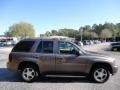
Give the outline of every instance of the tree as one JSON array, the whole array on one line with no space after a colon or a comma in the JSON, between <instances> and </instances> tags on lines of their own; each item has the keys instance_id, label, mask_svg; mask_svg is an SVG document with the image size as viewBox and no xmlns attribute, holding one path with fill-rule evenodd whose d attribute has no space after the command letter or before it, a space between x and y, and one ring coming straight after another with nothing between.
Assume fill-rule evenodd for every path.
<instances>
[{"instance_id":1,"label":"tree","mask_svg":"<svg viewBox=\"0 0 120 90\"><path fill-rule=\"evenodd\" d=\"M47 31L46 30L45 36L51 36L51 32Z\"/></svg>"},{"instance_id":2,"label":"tree","mask_svg":"<svg viewBox=\"0 0 120 90\"><path fill-rule=\"evenodd\" d=\"M94 31L98 36L99 34L99 38L100 36L101 30L103 30L103 25L102 24L96 25L98 24L94 24L92 27L92 31Z\"/></svg>"},{"instance_id":3,"label":"tree","mask_svg":"<svg viewBox=\"0 0 120 90\"><path fill-rule=\"evenodd\" d=\"M35 37L35 31L33 27L34 26L30 24L25 22L19 22L21 23L14 24L8 28L10 29L6 32L5 33L6 36L16 37L21 39L31 37Z\"/></svg>"},{"instance_id":4,"label":"tree","mask_svg":"<svg viewBox=\"0 0 120 90\"><path fill-rule=\"evenodd\" d=\"M98 36L95 32L91 32L90 35L91 38L93 39L98 38Z\"/></svg>"},{"instance_id":5,"label":"tree","mask_svg":"<svg viewBox=\"0 0 120 90\"><path fill-rule=\"evenodd\" d=\"M77 33L78 35L78 30L70 29L59 29L58 34L58 35L71 37L75 37L76 35Z\"/></svg>"},{"instance_id":6,"label":"tree","mask_svg":"<svg viewBox=\"0 0 120 90\"><path fill-rule=\"evenodd\" d=\"M101 35L100 35L102 39L103 39L107 40L105 39L110 38L112 37L112 32L108 29L104 29L101 31Z\"/></svg>"},{"instance_id":7,"label":"tree","mask_svg":"<svg viewBox=\"0 0 120 90\"><path fill-rule=\"evenodd\" d=\"M58 35L58 34L57 30L52 30L51 33L53 35Z\"/></svg>"},{"instance_id":8,"label":"tree","mask_svg":"<svg viewBox=\"0 0 120 90\"><path fill-rule=\"evenodd\" d=\"M53 35L58 35L58 34L57 30L52 30L51 33Z\"/></svg>"},{"instance_id":9,"label":"tree","mask_svg":"<svg viewBox=\"0 0 120 90\"><path fill-rule=\"evenodd\" d=\"M91 26L89 25L85 25L83 28L83 30L90 31L91 30Z\"/></svg>"},{"instance_id":10,"label":"tree","mask_svg":"<svg viewBox=\"0 0 120 90\"><path fill-rule=\"evenodd\" d=\"M91 37L91 35L89 31L83 31L83 38L86 39L90 39Z\"/></svg>"},{"instance_id":11,"label":"tree","mask_svg":"<svg viewBox=\"0 0 120 90\"><path fill-rule=\"evenodd\" d=\"M115 24L106 22L103 24L93 24L92 27L90 25L86 25L79 28L81 29L77 30L72 29L68 29L64 28L66 29L53 30L50 32L52 36L53 35L57 35L64 36L73 37L77 39L77 40L84 39L82 40L87 39L99 39L97 38L101 39L105 39L109 38L111 40L115 40L117 36L118 39L120 36L120 23ZM106 30L107 29L109 30Z\"/></svg>"},{"instance_id":12,"label":"tree","mask_svg":"<svg viewBox=\"0 0 120 90\"><path fill-rule=\"evenodd\" d=\"M67 30L69 29L59 29L58 33L59 31L59 35L64 36L68 36L69 31Z\"/></svg>"},{"instance_id":13,"label":"tree","mask_svg":"<svg viewBox=\"0 0 120 90\"><path fill-rule=\"evenodd\" d=\"M116 36L119 37L120 37L120 23L117 23L116 28L117 33Z\"/></svg>"},{"instance_id":14,"label":"tree","mask_svg":"<svg viewBox=\"0 0 120 90\"><path fill-rule=\"evenodd\" d=\"M106 28L110 30L112 33L112 37L115 39L117 35L118 31L116 27L117 26L112 23L110 23L106 22L103 26L104 29L106 29Z\"/></svg>"}]
</instances>

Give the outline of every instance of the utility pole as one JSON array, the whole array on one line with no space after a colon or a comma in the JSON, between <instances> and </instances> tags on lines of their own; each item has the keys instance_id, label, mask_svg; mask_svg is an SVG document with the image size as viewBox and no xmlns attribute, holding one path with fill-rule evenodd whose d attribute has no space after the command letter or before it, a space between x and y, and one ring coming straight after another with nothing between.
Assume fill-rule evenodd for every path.
<instances>
[{"instance_id":1,"label":"utility pole","mask_svg":"<svg viewBox=\"0 0 120 90\"><path fill-rule=\"evenodd\" d=\"M81 43L83 38L82 36L83 30L84 29L80 28L81 39Z\"/></svg>"}]
</instances>

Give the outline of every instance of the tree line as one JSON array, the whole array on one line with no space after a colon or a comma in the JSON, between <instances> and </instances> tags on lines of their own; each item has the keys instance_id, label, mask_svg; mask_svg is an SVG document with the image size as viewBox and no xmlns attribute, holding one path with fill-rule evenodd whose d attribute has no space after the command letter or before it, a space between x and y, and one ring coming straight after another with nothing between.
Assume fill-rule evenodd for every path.
<instances>
[{"instance_id":1,"label":"tree line","mask_svg":"<svg viewBox=\"0 0 120 90\"><path fill-rule=\"evenodd\" d=\"M90 25L86 25L82 27L79 28L79 30L69 29L65 29L67 28L63 29L56 30L46 31L46 33L42 36L50 36L55 35L66 36L75 38L79 40L80 40L82 34L82 38L85 39L89 40L90 39L105 39L103 40L109 39L114 40L117 38L115 37L120 37L120 23L115 24L113 23L109 23L107 22L103 24L95 24L91 26Z\"/></svg>"},{"instance_id":2,"label":"tree line","mask_svg":"<svg viewBox=\"0 0 120 90\"><path fill-rule=\"evenodd\" d=\"M101 24L95 24L91 26L89 25L81 26L78 30L72 29L65 29L67 28L56 30L47 31L43 34L40 34L41 38L43 36L51 36L55 35L62 36L66 36L75 38L79 40L81 39L81 35L82 37L82 38L87 40L92 39L106 39L104 40L108 39L115 40L115 39L120 37L120 23L115 23L117 24L111 23L105 22L107 23ZM21 22L19 23L18 23L11 25L7 31L5 33L6 36L13 37L24 38L31 37L35 37L35 30L32 24L25 22Z\"/></svg>"}]
</instances>

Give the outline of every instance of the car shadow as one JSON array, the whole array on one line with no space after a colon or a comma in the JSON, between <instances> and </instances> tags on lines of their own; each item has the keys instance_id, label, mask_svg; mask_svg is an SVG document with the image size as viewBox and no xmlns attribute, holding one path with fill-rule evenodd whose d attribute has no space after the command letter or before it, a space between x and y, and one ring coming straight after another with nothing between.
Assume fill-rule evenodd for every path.
<instances>
[{"instance_id":1,"label":"car shadow","mask_svg":"<svg viewBox=\"0 0 120 90\"><path fill-rule=\"evenodd\" d=\"M37 83L94 83L90 81L86 78L80 77L79 77L43 77L38 79L34 82ZM19 74L15 72L10 71L5 68L0 68L0 82L24 82L21 78Z\"/></svg>"},{"instance_id":2,"label":"car shadow","mask_svg":"<svg viewBox=\"0 0 120 90\"><path fill-rule=\"evenodd\" d=\"M20 82L19 81L21 82L22 81L19 76L16 72L12 72L5 68L0 68L0 82L18 82L16 81Z\"/></svg>"},{"instance_id":3,"label":"car shadow","mask_svg":"<svg viewBox=\"0 0 120 90\"><path fill-rule=\"evenodd\" d=\"M39 79L35 82L42 83L91 83L87 78L83 78L79 77L80 78L76 77L43 77Z\"/></svg>"}]
</instances>

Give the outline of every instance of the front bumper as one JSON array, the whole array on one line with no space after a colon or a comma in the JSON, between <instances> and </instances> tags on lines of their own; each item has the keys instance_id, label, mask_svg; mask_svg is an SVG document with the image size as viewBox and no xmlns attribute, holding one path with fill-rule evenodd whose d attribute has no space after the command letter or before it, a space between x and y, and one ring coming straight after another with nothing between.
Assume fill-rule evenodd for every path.
<instances>
[{"instance_id":1,"label":"front bumper","mask_svg":"<svg viewBox=\"0 0 120 90\"><path fill-rule=\"evenodd\" d=\"M116 72L117 74L118 68L117 64L116 66L113 66L112 71L113 71L112 74L113 76Z\"/></svg>"}]
</instances>

